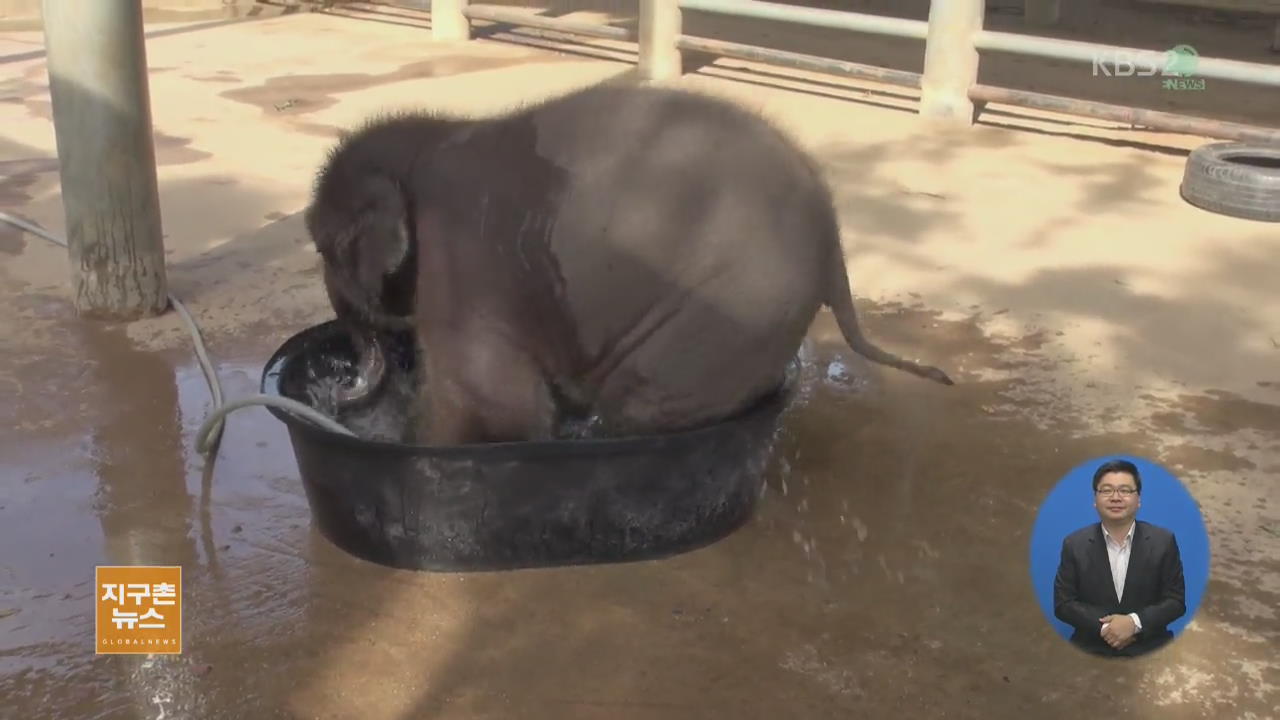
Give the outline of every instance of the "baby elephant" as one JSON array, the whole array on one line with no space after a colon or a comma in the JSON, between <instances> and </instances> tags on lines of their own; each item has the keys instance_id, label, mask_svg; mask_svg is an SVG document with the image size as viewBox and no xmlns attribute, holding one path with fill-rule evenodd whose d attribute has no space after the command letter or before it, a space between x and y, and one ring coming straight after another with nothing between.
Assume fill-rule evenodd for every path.
<instances>
[{"instance_id":1,"label":"baby elephant","mask_svg":"<svg viewBox=\"0 0 1280 720\"><path fill-rule=\"evenodd\" d=\"M339 401L356 404L377 392L387 372L379 335L383 330L412 330L418 341L421 424L412 441L430 445L548 439L565 419L592 417L607 435L667 432L706 424L738 413L778 386L820 306L829 305L850 348L872 360L948 385L953 383L941 369L908 362L873 345L861 334L851 296L830 192L812 160L770 124L734 104L681 90L603 85L494 118L468 119L409 113L376 120L340 140L321 170L304 220L324 264L324 282L337 316L349 328L360 359L358 380Z\"/></svg>"}]
</instances>

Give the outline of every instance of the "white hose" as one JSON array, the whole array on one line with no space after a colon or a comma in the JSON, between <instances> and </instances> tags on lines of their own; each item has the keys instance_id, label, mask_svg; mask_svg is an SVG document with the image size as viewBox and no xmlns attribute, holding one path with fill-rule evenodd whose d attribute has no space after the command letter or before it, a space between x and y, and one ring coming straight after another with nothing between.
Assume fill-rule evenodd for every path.
<instances>
[{"instance_id":1,"label":"white hose","mask_svg":"<svg viewBox=\"0 0 1280 720\"><path fill-rule=\"evenodd\" d=\"M262 394L253 394L216 407L212 413L206 417L196 435L196 447L203 455L211 442L217 442L208 437L216 429L221 427L222 418L234 410L254 405L275 406L301 416L327 430L344 435L355 436L350 430L309 406L286 397Z\"/></svg>"},{"instance_id":2,"label":"white hose","mask_svg":"<svg viewBox=\"0 0 1280 720\"><path fill-rule=\"evenodd\" d=\"M214 409L203 422L196 436L197 451L206 456L216 451L222 437L225 416L234 410L253 405L273 405L300 416L329 431L354 437L352 432L332 419L307 405L284 397L261 394L250 395L230 403L224 403L220 380L210 361L198 326L185 306L177 297L169 293L168 298L183 320L192 338L196 356L211 393ZM68 247L67 242L38 226L0 211L0 219L27 232L36 235L64 248Z\"/></svg>"}]
</instances>

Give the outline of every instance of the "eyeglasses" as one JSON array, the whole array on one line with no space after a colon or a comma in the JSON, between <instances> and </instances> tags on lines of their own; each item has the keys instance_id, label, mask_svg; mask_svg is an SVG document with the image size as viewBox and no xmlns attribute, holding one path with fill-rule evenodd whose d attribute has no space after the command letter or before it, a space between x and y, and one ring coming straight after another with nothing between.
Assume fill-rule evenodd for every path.
<instances>
[{"instance_id":1,"label":"eyeglasses","mask_svg":"<svg viewBox=\"0 0 1280 720\"><path fill-rule=\"evenodd\" d=\"M1118 492L1122 496L1127 497L1136 493L1137 491L1135 487L1123 486L1116 488L1109 486L1102 486L1097 489L1097 494L1105 497L1109 497Z\"/></svg>"}]
</instances>

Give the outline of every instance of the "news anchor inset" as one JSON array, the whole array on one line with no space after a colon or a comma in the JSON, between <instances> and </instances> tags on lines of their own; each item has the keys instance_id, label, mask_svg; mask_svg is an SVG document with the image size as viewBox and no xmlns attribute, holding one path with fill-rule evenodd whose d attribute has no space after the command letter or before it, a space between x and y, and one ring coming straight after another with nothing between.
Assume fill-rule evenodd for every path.
<instances>
[{"instance_id":1,"label":"news anchor inset","mask_svg":"<svg viewBox=\"0 0 1280 720\"><path fill-rule=\"evenodd\" d=\"M1136 464L1119 458L1099 464L1092 477L1094 507L1100 520L1073 531L1063 539L1058 567L1053 582L1053 616L1074 628L1069 641L1084 651L1103 656L1137 656L1156 650L1174 638L1168 626L1187 612L1183 563L1177 539L1171 530L1136 518L1142 500L1142 479Z\"/></svg>"}]
</instances>

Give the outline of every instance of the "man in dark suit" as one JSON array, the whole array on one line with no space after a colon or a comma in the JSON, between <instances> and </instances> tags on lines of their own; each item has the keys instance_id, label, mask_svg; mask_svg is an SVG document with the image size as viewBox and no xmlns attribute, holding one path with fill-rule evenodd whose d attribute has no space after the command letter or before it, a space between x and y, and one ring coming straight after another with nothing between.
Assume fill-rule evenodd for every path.
<instances>
[{"instance_id":1,"label":"man in dark suit","mask_svg":"<svg viewBox=\"0 0 1280 720\"><path fill-rule=\"evenodd\" d=\"M1070 641L1087 652L1110 656L1137 656L1159 648L1174 637L1166 626L1186 613L1184 577L1179 548L1172 532L1135 518L1140 504L1141 480L1137 466L1125 460L1112 460L1101 465L1093 475L1094 504L1102 522L1076 530L1064 539L1054 587L1055 616L1075 628Z\"/></svg>"}]
</instances>

